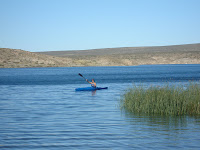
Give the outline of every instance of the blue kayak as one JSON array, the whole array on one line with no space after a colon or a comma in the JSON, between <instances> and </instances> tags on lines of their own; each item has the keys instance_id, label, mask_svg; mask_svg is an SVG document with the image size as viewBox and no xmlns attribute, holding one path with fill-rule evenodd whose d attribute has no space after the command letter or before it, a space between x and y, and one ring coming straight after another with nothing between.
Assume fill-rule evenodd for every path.
<instances>
[{"instance_id":1,"label":"blue kayak","mask_svg":"<svg viewBox=\"0 0 200 150\"><path fill-rule=\"evenodd\" d=\"M95 87L97 88L91 87L86 87L82 88L76 88L75 91L93 91L97 90L108 89L108 87Z\"/></svg>"}]
</instances>

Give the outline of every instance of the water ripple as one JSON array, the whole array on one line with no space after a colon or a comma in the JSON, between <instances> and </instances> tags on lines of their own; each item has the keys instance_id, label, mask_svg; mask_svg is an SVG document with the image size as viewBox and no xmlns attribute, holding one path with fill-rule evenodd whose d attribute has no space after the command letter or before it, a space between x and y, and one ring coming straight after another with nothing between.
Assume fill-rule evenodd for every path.
<instances>
[{"instance_id":1,"label":"water ripple","mask_svg":"<svg viewBox=\"0 0 200 150\"><path fill-rule=\"evenodd\" d=\"M143 69L151 67L141 67L120 67L123 71L120 77L119 69L113 67L109 78L116 78L117 80L110 82L99 83L98 86L108 86L109 90L96 91L96 93L88 92L75 92L74 88L89 86L81 79L74 77L81 68L71 68L68 75L72 81L79 80L74 84L67 83L65 84L60 84L65 77L64 76L68 73L67 68L58 68L61 72L57 74L62 76L57 84L55 79L52 84L43 83L39 84L29 80L31 84L19 84L15 85L11 84L0 84L0 91L0 149L18 149L22 150L31 149L108 149L187 149L200 149L200 131L200 118L187 116L179 117L168 117L128 114L119 110L119 100L126 88L132 85L132 82L126 80L134 73L141 77ZM108 69L101 68L98 73L98 67L93 70L89 68L82 68L82 72L91 76L98 74L96 77L102 82L108 73ZM15 75L23 77L33 73L35 78L38 73L32 72L35 70L29 68L27 72L20 71L9 75L9 79ZM45 70L48 78L48 69L51 76L55 78L53 72L50 68ZM153 75L157 72L155 68L148 71L148 75ZM180 76L183 71L177 72L176 68L173 76ZM199 70L197 69L192 71L197 77L199 74ZM162 66L158 72L165 77ZM6 73L3 73L0 81L6 78ZM38 77L42 76L41 81L46 78L40 72ZM186 78L191 78L195 77L186 73ZM154 82L154 78L151 84L162 84L162 82ZM192 69L184 68L184 73ZM173 74L172 66L168 66L170 70ZM145 86L149 85L149 82L144 82ZM123 81L118 81L119 78L123 78ZM133 75L130 80L136 77ZM182 76L183 82L186 79ZM155 80L158 77L154 76ZM48 81L52 80L49 78ZM7 80L6 82L11 82Z\"/></svg>"}]
</instances>

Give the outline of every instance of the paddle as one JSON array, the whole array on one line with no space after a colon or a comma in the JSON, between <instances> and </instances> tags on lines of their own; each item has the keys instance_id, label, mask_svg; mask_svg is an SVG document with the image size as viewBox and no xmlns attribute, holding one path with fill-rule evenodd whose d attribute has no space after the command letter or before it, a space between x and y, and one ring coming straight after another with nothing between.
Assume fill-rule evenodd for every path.
<instances>
[{"instance_id":1,"label":"paddle","mask_svg":"<svg viewBox=\"0 0 200 150\"><path fill-rule=\"evenodd\" d=\"M78 75L82 77L86 80L88 80L84 77L83 76L83 75L79 73Z\"/></svg>"},{"instance_id":2,"label":"paddle","mask_svg":"<svg viewBox=\"0 0 200 150\"><path fill-rule=\"evenodd\" d=\"M93 86L93 83L92 82L94 81L90 82L84 77L83 76L83 75L79 73L78 75L82 77L89 83ZM96 88L96 82L94 87Z\"/></svg>"}]
</instances>

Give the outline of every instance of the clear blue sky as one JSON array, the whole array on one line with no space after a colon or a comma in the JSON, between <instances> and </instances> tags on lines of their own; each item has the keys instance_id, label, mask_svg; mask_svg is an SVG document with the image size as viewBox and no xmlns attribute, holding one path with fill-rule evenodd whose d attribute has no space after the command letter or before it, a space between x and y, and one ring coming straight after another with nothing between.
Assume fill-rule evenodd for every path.
<instances>
[{"instance_id":1,"label":"clear blue sky","mask_svg":"<svg viewBox=\"0 0 200 150\"><path fill-rule=\"evenodd\" d=\"M2 47L21 49L34 52L39 51L66 50L78 50L102 48L123 47L148 46L173 45L196 43L200 43L200 0L0 0L0 47Z\"/></svg>"}]
</instances>

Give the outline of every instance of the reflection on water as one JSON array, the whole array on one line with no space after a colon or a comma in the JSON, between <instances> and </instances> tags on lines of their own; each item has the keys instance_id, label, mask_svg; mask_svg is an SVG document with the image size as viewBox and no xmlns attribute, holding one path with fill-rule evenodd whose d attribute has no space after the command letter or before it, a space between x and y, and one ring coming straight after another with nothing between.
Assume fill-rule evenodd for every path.
<instances>
[{"instance_id":1,"label":"reflection on water","mask_svg":"<svg viewBox=\"0 0 200 150\"><path fill-rule=\"evenodd\" d=\"M95 90L91 91L76 91L76 93L91 93L91 96L95 96L97 91L98 90Z\"/></svg>"},{"instance_id":2,"label":"reflection on water","mask_svg":"<svg viewBox=\"0 0 200 150\"><path fill-rule=\"evenodd\" d=\"M135 134L137 134L139 138L142 137L150 138L152 139L151 144L157 145L158 146L162 145L166 148L174 149L178 148L193 149L199 149L200 147L199 143L200 139L199 137L200 135L199 129L200 127L200 117L184 116L162 116L139 114L128 113L124 113L124 117L126 118L126 122L128 122L131 126L131 128L130 133Z\"/></svg>"},{"instance_id":3,"label":"reflection on water","mask_svg":"<svg viewBox=\"0 0 200 150\"><path fill-rule=\"evenodd\" d=\"M96 90L94 91L92 91L92 96L95 96L96 94Z\"/></svg>"},{"instance_id":4,"label":"reflection on water","mask_svg":"<svg viewBox=\"0 0 200 150\"><path fill-rule=\"evenodd\" d=\"M137 118L137 121L144 122L151 126L152 125L156 125L160 127L162 127L166 129L169 129L185 127L192 122L196 122L196 124L200 126L200 116L169 116L153 115L141 114L126 112L124 112L124 114L128 121L132 122L132 118L133 119Z\"/></svg>"}]
</instances>

